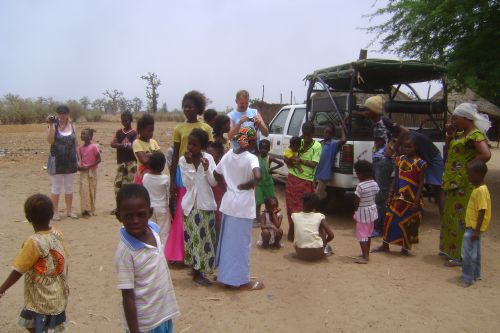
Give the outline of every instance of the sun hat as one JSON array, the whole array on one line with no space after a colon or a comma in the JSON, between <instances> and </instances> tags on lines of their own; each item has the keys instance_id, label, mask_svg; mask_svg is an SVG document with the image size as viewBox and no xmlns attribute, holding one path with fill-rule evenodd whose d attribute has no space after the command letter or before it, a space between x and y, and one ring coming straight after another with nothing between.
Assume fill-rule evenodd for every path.
<instances>
[{"instance_id":1,"label":"sun hat","mask_svg":"<svg viewBox=\"0 0 500 333\"><path fill-rule=\"evenodd\" d=\"M69 113L70 111L68 107L64 105L61 105L57 107L56 110L57 113Z\"/></svg>"},{"instance_id":2,"label":"sun hat","mask_svg":"<svg viewBox=\"0 0 500 333\"><path fill-rule=\"evenodd\" d=\"M364 104L365 108L374 113L378 115L382 115L383 113L384 102L383 98L379 95L375 96L373 96L367 99Z\"/></svg>"}]
</instances>

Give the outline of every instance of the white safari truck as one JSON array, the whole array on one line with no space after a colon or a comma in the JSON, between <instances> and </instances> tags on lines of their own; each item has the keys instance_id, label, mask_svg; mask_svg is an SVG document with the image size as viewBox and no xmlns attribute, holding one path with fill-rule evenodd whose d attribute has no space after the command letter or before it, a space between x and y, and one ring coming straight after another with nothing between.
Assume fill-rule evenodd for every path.
<instances>
[{"instance_id":1,"label":"white safari truck","mask_svg":"<svg viewBox=\"0 0 500 333\"><path fill-rule=\"evenodd\" d=\"M444 67L415 61L401 61L377 59L366 59L316 71L305 78L308 82L307 104L289 105L282 108L269 123L269 134L268 138L271 142L270 154L278 158L282 158L284 149L288 147L291 136L301 136L301 126L307 120L312 121L315 126L315 137L321 138L324 128L331 124L337 128L336 135L340 137L340 126L344 127L347 140L334 158L333 177L329 185L329 195L339 196L354 189L358 180L352 166L357 160L372 160L373 136L372 124L370 120L355 115L352 111L362 111L364 102L369 96L382 95L386 98L385 115L398 123L428 136L442 150L444 139L444 128L447 118L447 93ZM441 98L436 100L422 99L411 84L432 81L439 81L443 91ZM287 177L287 168L285 166L275 171L278 177ZM404 87L413 95L411 99L399 91Z\"/></svg>"}]
</instances>

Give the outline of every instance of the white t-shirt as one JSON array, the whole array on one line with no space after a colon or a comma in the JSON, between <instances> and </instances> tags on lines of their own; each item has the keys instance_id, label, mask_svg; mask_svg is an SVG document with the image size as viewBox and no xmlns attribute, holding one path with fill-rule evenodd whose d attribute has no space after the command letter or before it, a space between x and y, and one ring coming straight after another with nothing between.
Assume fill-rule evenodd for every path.
<instances>
[{"instance_id":1,"label":"white t-shirt","mask_svg":"<svg viewBox=\"0 0 500 333\"><path fill-rule=\"evenodd\" d=\"M323 241L319 233L319 229L321 221L325 219L325 215L320 213L312 212L298 212L291 215L294 225L294 246L301 248L320 248L324 246Z\"/></svg>"},{"instance_id":2,"label":"white t-shirt","mask_svg":"<svg viewBox=\"0 0 500 333\"><path fill-rule=\"evenodd\" d=\"M238 185L245 183L253 179L253 169L259 168L259 162L256 156L246 151L239 154L234 153L233 150L229 150L223 157L215 169L216 173L223 175L227 186L227 190L222 199L219 210L224 214L239 218L254 219L256 215L255 193L253 189L249 190L239 190Z\"/></svg>"},{"instance_id":3,"label":"white t-shirt","mask_svg":"<svg viewBox=\"0 0 500 333\"><path fill-rule=\"evenodd\" d=\"M168 208L169 182L169 176L165 175L155 175L147 173L143 177L143 185L147 190L149 194L152 208L161 207Z\"/></svg>"}]
</instances>

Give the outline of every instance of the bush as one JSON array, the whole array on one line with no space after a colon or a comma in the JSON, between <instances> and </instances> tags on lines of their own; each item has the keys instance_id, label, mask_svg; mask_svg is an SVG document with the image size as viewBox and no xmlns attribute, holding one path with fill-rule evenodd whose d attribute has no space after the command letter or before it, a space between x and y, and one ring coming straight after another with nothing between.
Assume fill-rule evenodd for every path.
<instances>
[{"instance_id":1,"label":"bush","mask_svg":"<svg viewBox=\"0 0 500 333\"><path fill-rule=\"evenodd\" d=\"M84 116L87 122L97 122L101 121L104 114L105 113L99 110L88 110L90 111L86 111Z\"/></svg>"}]
</instances>

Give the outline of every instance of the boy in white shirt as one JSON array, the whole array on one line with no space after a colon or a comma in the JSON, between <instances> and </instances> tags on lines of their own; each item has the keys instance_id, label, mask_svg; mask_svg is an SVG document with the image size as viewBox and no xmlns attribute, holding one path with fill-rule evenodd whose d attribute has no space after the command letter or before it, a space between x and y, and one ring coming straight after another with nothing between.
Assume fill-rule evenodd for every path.
<instances>
[{"instance_id":1,"label":"boy in white shirt","mask_svg":"<svg viewBox=\"0 0 500 333\"><path fill-rule=\"evenodd\" d=\"M166 159L162 152L156 152L151 154L149 161L150 171L143 176L143 184L149 194L151 201L151 208L153 208L153 219L160 227L160 239L164 245L167 238L168 239L171 223L171 218L169 210L169 193L170 177L162 173L165 167Z\"/></svg>"}]
</instances>

